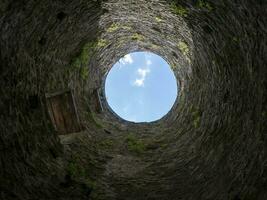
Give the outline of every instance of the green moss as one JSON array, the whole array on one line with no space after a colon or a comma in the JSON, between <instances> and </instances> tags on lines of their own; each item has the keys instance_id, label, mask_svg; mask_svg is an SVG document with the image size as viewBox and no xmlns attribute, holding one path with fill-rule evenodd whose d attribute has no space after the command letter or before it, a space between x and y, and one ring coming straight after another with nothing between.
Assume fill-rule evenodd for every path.
<instances>
[{"instance_id":1,"label":"green moss","mask_svg":"<svg viewBox=\"0 0 267 200\"><path fill-rule=\"evenodd\" d=\"M153 44L152 43L151 47L153 50L157 50L161 48L157 45Z\"/></svg>"},{"instance_id":2,"label":"green moss","mask_svg":"<svg viewBox=\"0 0 267 200\"><path fill-rule=\"evenodd\" d=\"M114 32L120 28L118 24L117 23L113 23L107 30L107 32L111 33Z\"/></svg>"},{"instance_id":3,"label":"green moss","mask_svg":"<svg viewBox=\"0 0 267 200\"><path fill-rule=\"evenodd\" d=\"M105 148L109 148L113 147L114 143L114 141L110 139L106 139L102 141L99 143L99 146Z\"/></svg>"},{"instance_id":4,"label":"green moss","mask_svg":"<svg viewBox=\"0 0 267 200\"><path fill-rule=\"evenodd\" d=\"M100 128L104 128L103 127L99 122L95 120L95 117L94 117L92 112L89 110L87 113L87 117L88 121L96 125L96 127L100 129Z\"/></svg>"},{"instance_id":5,"label":"green moss","mask_svg":"<svg viewBox=\"0 0 267 200\"><path fill-rule=\"evenodd\" d=\"M170 64L171 69L175 70L174 69L177 67L173 64Z\"/></svg>"},{"instance_id":6,"label":"green moss","mask_svg":"<svg viewBox=\"0 0 267 200\"><path fill-rule=\"evenodd\" d=\"M81 68L81 76L83 80L87 80L89 76L89 68L87 66L83 66L85 67Z\"/></svg>"},{"instance_id":7,"label":"green moss","mask_svg":"<svg viewBox=\"0 0 267 200\"><path fill-rule=\"evenodd\" d=\"M188 55L189 51L189 47L188 46L185 42L181 41L180 41L177 46L178 46L178 47L183 54L184 55Z\"/></svg>"},{"instance_id":8,"label":"green moss","mask_svg":"<svg viewBox=\"0 0 267 200\"><path fill-rule=\"evenodd\" d=\"M92 189L96 188L96 182L90 179L85 179L84 181L86 185L87 186Z\"/></svg>"},{"instance_id":9,"label":"green moss","mask_svg":"<svg viewBox=\"0 0 267 200\"><path fill-rule=\"evenodd\" d=\"M113 23L107 30L108 33L111 33L117 31L119 29L131 30L131 27L118 24L119 23Z\"/></svg>"},{"instance_id":10,"label":"green moss","mask_svg":"<svg viewBox=\"0 0 267 200\"><path fill-rule=\"evenodd\" d=\"M160 147L164 149L167 148L168 144L164 143L165 144L161 144Z\"/></svg>"},{"instance_id":11,"label":"green moss","mask_svg":"<svg viewBox=\"0 0 267 200\"><path fill-rule=\"evenodd\" d=\"M68 163L67 168L67 172L71 177L71 179L76 180L78 180L86 184L89 188L94 189L96 185L96 182L90 178L89 174L84 165L80 162L79 161L78 157L75 157Z\"/></svg>"},{"instance_id":12,"label":"green moss","mask_svg":"<svg viewBox=\"0 0 267 200\"><path fill-rule=\"evenodd\" d=\"M106 46L107 46L107 41L104 39L100 39L99 41L98 39L97 46L98 48L102 48Z\"/></svg>"},{"instance_id":13,"label":"green moss","mask_svg":"<svg viewBox=\"0 0 267 200\"><path fill-rule=\"evenodd\" d=\"M121 28L127 30L131 30L132 28L128 26L121 26Z\"/></svg>"},{"instance_id":14,"label":"green moss","mask_svg":"<svg viewBox=\"0 0 267 200\"><path fill-rule=\"evenodd\" d=\"M232 40L234 43L239 43L240 42L240 38L236 37L233 37Z\"/></svg>"},{"instance_id":15,"label":"green moss","mask_svg":"<svg viewBox=\"0 0 267 200\"><path fill-rule=\"evenodd\" d=\"M195 128L198 128L200 125L201 119L201 115L202 115L200 111L198 109L192 108L192 112L193 124Z\"/></svg>"},{"instance_id":16,"label":"green moss","mask_svg":"<svg viewBox=\"0 0 267 200\"><path fill-rule=\"evenodd\" d=\"M129 137L128 135L126 139L127 145L127 147L130 152L133 152L139 154L143 153L146 149L145 145L142 140L137 139L134 135L129 135Z\"/></svg>"},{"instance_id":17,"label":"green moss","mask_svg":"<svg viewBox=\"0 0 267 200\"><path fill-rule=\"evenodd\" d=\"M207 9L205 10L212 11L213 9L213 8L210 4L210 3L205 0L198 0L198 2L197 6L202 9Z\"/></svg>"},{"instance_id":18,"label":"green moss","mask_svg":"<svg viewBox=\"0 0 267 200\"><path fill-rule=\"evenodd\" d=\"M83 47L78 55L74 58L72 60L70 64L70 66L71 66L69 70L79 70L81 78L84 80L85 80L88 78L89 72L88 63L89 65L90 60L93 55L95 51L96 43L95 41L91 41L93 42L86 43Z\"/></svg>"},{"instance_id":19,"label":"green moss","mask_svg":"<svg viewBox=\"0 0 267 200\"><path fill-rule=\"evenodd\" d=\"M161 17L159 16L158 16L154 19L159 23L163 21Z\"/></svg>"},{"instance_id":20,"label":"green moss","mask_svg":"<svg viewBox=\"0 0 267 200\"><path fill-rule=\"evenodd\" d=\"M136 33L132 35L131 38L133 40L142 41L146 38L144 36L138 33Z\"/></svg>"},{"instance_id":21,"label":"green moss","mask_svg":"<svg viewBox=\"0 0 267 200\"><path fill-rule=\"evenodd\" d=\"M173 13L182 17L186 17L188 14L188 10L180 5L178 5L174 3L171 4L171 9Z\"/></svg>"},{"instance_id":22,"label":"green moss","mask_svg":"<svg viewBox=\"0 0 267 200\"><path fill-rule=\"evenodd\" d=\"M73 179L80 178L82 177L83 178L86 176L85 169L82 167L81 166L76 160L72 160L71 163L70 161L67 167L67 171Z\"/></svg>"}]
</instances>

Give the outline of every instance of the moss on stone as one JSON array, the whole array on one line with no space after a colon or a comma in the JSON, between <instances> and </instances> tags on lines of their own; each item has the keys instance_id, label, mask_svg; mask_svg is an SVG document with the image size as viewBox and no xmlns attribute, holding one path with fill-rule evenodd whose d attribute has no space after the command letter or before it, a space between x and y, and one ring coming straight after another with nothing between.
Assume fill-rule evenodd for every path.
<instances>
[{"instance_id":1,"label":"moss on stone","mask_svg":"<svg viewBox=\"0 0 267 200\"><path fill-rule=\"evenodd\" d=\"M102 48L106 46L107 46L107 41L105 39L101 39L99 40L98 40L97 44L97 48Z\"/></svg>"},{"instance_id":2,"label":"moss on stone","mask_svg":"<svg viewBox=\"0 0 267 200\"><path fill-rule=\"evenodd\" d=\"M83 183L88 187L91 189L93 189L96 187L96 183L90 176L89 172L86 168L86 166L85 166L81 163L77 157L75 157L68 163L67 168L67 172L70 176L72 180L75 180Z\"/></svg>"},{"instance_id":3,"label":"moss on stone","mask_svg":"<svg viewBox=\"0 0 267 200\"><path fill-rule=\"evenodd\" d=\"M136 33L132 35L131 38L133 40L142 41L146 38L144 36L138 33Z\"/></svg>"},{"instance_id":4,"label":"moss on stone","mask_svg":"<svg viewBox=\"0 0 267 200\"><path fill-rule=\"evenodd\" d=\"M81 68L81 77L83 80L87 80L89 75L89 71L88 66L85 66Z\"/></svg>"},{"instance_id":5,"label":"moss on stone","mask_svg":"<svg viewBox=\"0 0 267 200\"><path fill-rule=\"evenodd\" d=\"M87 120L95 125L96 127L100 129L101 128L103 128L101 124L97 121L93 115L93 114L90 110L88 111L87 112Z\"/></svg>"},{"instance_id":6,"label":"moss on stone","mask_svg":"<svg viewBox=\"0 0 267 200\"><path fill-rule=\"evenodd\" d=\"M188 10L180 5L175 4L177 3L172 3L171 6L171 10L173 13L182 17L186 17L188 14Z\"/></svg>"},{"instance_id":7,"label":"moss on stone","mask_svg":"<svg viewBox=\"0 0 267 200\"><path fill-rule=\"evenodd\" d=\"M82 48L80 52L76 57L72 59L70 66L71 66L71 69L76 70L76 69L80 70L80 75L83 80L85 80L88 78L89 74L89 70L88 66L91 58L92 57L94 52L95 52L96 43L95 41L91 41L91 42L86 43Z\"/></svg>"},{"instance_id":8,"label":"moss on stone","mask_svg":"<svg viewBox=\"0 0 267 200\"><path fill-rule=\"evenodd\" d=\"M142 140L138 139L133 135L128 135L126 139L127 145L128 150L131 152L133 152L139 154L143 153L146 149L146 147Z\"/></svg>"},{"instance_id":9,"label":"moss on stone","mask_svg":"<svg viewBox=\"0 0 267 200\"><path fill-rule=\"evenodd\" d=\"M163 20L160 16L156 16L158 17L155 17L155 20L159 23L163 21Z\"/></svg>"},{"instance_id":10,"label":"moss on stone","mask_svg":"<svg viewBox=\"0 0 267 200\"><path fill-rule=\"evenodd\" d=\"M113 23L107 30L108 33L111 33L116 31L120 29L131 30L131 27L130 26L122 25L121 25L117 23Z\"/></svg>"},{"instance_id":11,"label":"moss on stone","mask_svg":"<svg viewBox=\"0 0 267 200\"><path fill-rule=\"evenodd\" d=\"M189 51L189 47L188 46L185 42L181 41L177 44L177 45L180 50L183 54L183 55L187 56L185 55L188 55Z\"/></svg>"},{"instance_id":12,"label":"moss on stone","mask_svg":"<svg viewBox=\"0 0 267 200\"><path fill-rule=\"evenodd\" d=\"M103 39L99 39L99 40L89 42L85 44L82 48L80 52L77 56L73 58L70 64L71 67L70 67L69 71L77 70L78 68L82 80L87 80L89 76L89 68L88 66L93 55L97 48L102 48L106 46L107 45L107 41Z\"/></svg>"},{"instance_id":13,"label":"moss on stone","mask_svg":"<svg viewBox=\"0 0 267 200\"><path fill-rule=\"evenodd\" d=\"M198 0L197 6L201 9L205 9L209 11L212 11L213 9L213 8L210 4L210 3L205 0Z\"/></svg>"},{"instance_id":14,"label":"moss on stone","mask_svg":"<svg viewBox=\"0 0 267 200\"><path fill-rule=\"evenodd\" d=\"M171 69L174 70L176 67L174 64L170 64Z\"/></svg>"},{"instance_id":15,"label":"moss on stone","mask_svg":"<svg viewBox=\"0 0 267 200\"><path fill-rule=\"evenodd\" d=\"M194 127L197 128L200 126L201 119L201 115L202 115L200 111L198 110L200 109L192 108L191 110L192 114L193 122Z\"/></svg>"},{"instance_id":16,"label":"moss on stone","mask_svg":"<svg viewBox=\"0 0 267 200\"><path fill-rule=\"evenodd\" d=\"M151 44L151 49L156 50L160 49L161 48L157 45L153 44Z\"/></svg>"},{"instance_id":17,"label":"moss on stone","mask_svg":"<svg viewBox=\"0 0 267 200\"><path fill-rule=\"evenodd\" d=\"M130 30L133 29L129 26L124 26L126 25L122 26L121 27L121 28L126 30Z\"/></svg>"},{"instance_id":18,"label":"moss on stone","mask_svg":"<svg viewBox=\"0 0 267 200\"><path fill-rule=\"evenodd\" d=\"M96 181L92 180L88 178L84 180L84 182L88 187L92 189L96 188Z\"/></svg>"},{"instance_id":19,"label":"moss on stone","mask_svg":"<svg viewBox=\"0 0 267 200\"><path fill-rule=\"evenodd\" d=\"M114 143L115 142L111 139L105 139L99 143L99 146L103 148L108 148L106 149L113 147Z\"/></svg>"},{"instance_id":20,"label":"moss on stone","mask_svg":"<svg viewBox=\"0 0 267 200\"><path fill-rule=\"evenodd\" d=\"M119 24L115 23L113 23L107 30L108 33L110 33L114 32L120 28Z\"/></svg>"},{"instance_id":21,"label":"moss on stone","mask_svg":"<svg viewBox=\"0 0 267 200\"><path fill-rule=\"evenodd\" d=\"M67 171L69 174L73 179L83 177L85 177L85 169L75 160L73 160L69 162L67 167Z\"/></svg>"}]
</instances>

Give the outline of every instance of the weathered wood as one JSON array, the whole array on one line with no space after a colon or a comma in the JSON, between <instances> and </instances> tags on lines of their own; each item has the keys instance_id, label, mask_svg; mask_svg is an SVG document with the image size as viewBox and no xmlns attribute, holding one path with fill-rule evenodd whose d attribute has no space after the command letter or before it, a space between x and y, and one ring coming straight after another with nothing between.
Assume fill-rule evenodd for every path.
<instances>
[{"instance_id":1,"label":"weathered wood","mask_svg":"<svg viewBox=\"0 0 267 200\"><path fill-rule=\"evenodd\" d=\"M58 134L65 134L82 131L81 130L81 128L76 108L74 98L71 91L69 90L62 90L64 91L59 91L54 93L46 94L47 104L48 111L52 122Z\"/></svg>"}]
</instances>

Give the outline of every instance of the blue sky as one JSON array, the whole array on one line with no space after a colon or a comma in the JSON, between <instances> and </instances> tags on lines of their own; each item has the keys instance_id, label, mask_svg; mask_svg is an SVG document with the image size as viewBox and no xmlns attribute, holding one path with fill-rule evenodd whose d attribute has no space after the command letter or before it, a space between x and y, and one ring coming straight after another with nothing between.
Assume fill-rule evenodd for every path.
<instances>
[{"instance_id":1,"label":"blue sky","mask_svg":"<svg viewBox=\"0 0 267 200\"><path fill-rule=\"evenodd\" d=\"M105 92L109 106L123 119L134 122L149 122L157 120L164 116L172 108L177 96L177 86L176 79L168 63L158 55L148 52L136 52L134 53L128 54L119 60L108 73L105 84Z\"/></svg>"}]
</instances>

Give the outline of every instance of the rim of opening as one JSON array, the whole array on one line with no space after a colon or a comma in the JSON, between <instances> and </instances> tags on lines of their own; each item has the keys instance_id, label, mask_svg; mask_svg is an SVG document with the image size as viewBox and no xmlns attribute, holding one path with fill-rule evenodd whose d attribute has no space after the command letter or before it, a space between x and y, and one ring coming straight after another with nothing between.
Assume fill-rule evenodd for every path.
<instances>
[{"instance_id":1,"label":"rim of opening","mask_svg":"<svg viewBox=\"0 0 267 200\"><path fill-rule=\"evenodd\" d=\"M170 66L171 66L167 59L165 57L158 53L150 50L135 50L137 51L132 51L124 54L117 59L111 66L112 67L108 68L103 77L102 80L100 91L100 93L103 98L104 99L101 99L104 109L105 110L109 112L112 116L116 118L120 121L126 123L124 122L131 124L154 124L159 122L167 118L168 118L169 114L173 111L174 107L175 107L179 104L179 100L184 87L183 88L183 83L177 76L175 72ZM121 117L112 109L107 100L106 96L106 92L105 85L107 77L110 71L119 60L125 56L132 53L136 53L137 52L145 52L152 53L158 56L164 60L168 65L170 69L173 73L176 81L177 89L177 94L174 102L169 111L160 118L149 122L136 122L130 121Z\"/></svg>"}]
</instances>

